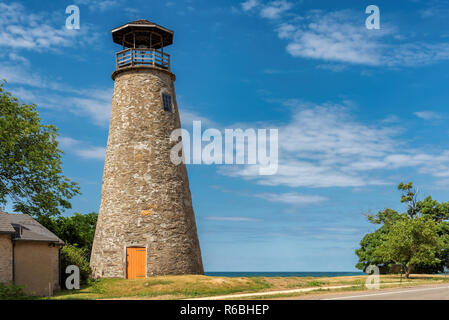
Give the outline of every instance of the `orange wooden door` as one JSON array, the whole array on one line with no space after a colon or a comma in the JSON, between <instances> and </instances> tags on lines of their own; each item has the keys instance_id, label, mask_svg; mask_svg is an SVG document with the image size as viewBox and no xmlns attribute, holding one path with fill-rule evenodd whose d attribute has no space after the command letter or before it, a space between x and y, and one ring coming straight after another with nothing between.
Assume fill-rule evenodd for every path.
<instances>
[{"instance_id":1,"label":"orange wooden door","mask_svg":"<svg viewBox=\"0 0 449 320\"><path fill-rule=\"evenodd\" d=\"M146 264L146 249L141 247L131 247L126 249L127 257L127 279L132 279L145 278Z\"/></svg>"}]
</instances>

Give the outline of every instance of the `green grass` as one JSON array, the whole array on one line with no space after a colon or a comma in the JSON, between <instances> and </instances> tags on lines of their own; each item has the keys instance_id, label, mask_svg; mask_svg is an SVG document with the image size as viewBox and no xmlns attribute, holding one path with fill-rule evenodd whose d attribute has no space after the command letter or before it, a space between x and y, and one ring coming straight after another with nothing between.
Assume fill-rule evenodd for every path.
<instances>
[{"instance_id":1,"label":"green grass","mask_svg":"<svg viewBox=\"0 0 449 320\"><path fill-rule=\"evenodd\" d=\"M57 293L50 299L104 299L134 297L139 298L155 298L159 297L164 298L177 299L229 294L243 292L254 292L268 289L272 286L263 278L229 278L217 277L195 276L168 276L146 279L133 280L119 279L102 279L95 281L77 291L72 291L64 290Z\"/></svg>"},{"instance_id":2,"label":"green grass","mask_svg":"<svg viewBox=\"0 0 449 320\"><path fill-rule=\"evenodd\" d=\"M344 291L365 290L366 276L355 276L320 278L306 277L213 277L197 275L182 275L180 276L164 276L133 280L119 279L103 279L89 282L89 284L76 291L65 290L58 292L52 297L45 299L164 299L176 299L193 298L223 295L283 290L290 290L294 288L317 288L327 286L351 285L351 288L331 289L332 292ZM414 285L433 283L441 283L449 280L448 276L417 275L411 279L400 282L400 277L393 275L381 276L381 286L385 287L387 283L394 283L393 286ZM279 297L288 296L299 296L307 293L296 293L292 295L279 295ZM259 296L268 300L276 296ZM321 291L314 290L313 292L328 292L322 288ZM254 299L258 297L250 297Z\"/></svg>"},{"instance_id":3,"label":"green grass","mask_svg":"<svg viewBox=\"0 0 449 320\"><path fill-rule=\"evenodd\" d=\"M318 287L324 284L324 283L319 281L313 280L315 281L310 281L306 283L306 286L313 287Z\"/></svg>"}]
</instances>

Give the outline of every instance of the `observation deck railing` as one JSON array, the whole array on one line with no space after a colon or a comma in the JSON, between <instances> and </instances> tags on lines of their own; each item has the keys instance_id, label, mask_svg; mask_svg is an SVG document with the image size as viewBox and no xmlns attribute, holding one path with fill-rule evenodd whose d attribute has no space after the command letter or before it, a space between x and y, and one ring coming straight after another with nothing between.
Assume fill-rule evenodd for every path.
<instances>
[{"instance_id":1,"label":"observation deck railing","mask_svg":"<svg viewBox=\"0 0 449 320\"><path fill-rule=\"evenodd\" d=\"M137 49L129 48L116 53L116 68L118 69L131 66L145 65L149 66L153 66L165 69L170 71L170 55L165 53L160 50L154 49Z\"/></svg>"}]
</instances>

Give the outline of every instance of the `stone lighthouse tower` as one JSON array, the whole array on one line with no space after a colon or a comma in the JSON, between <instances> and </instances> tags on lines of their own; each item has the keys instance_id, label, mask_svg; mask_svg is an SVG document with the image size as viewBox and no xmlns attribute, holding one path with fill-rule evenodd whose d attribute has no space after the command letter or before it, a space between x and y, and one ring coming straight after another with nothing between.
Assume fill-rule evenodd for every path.
<instances>
[{"instance_id":1,"label":"stone lighthouse tower","mask_svg":"<svg viewBox=\"0 0 449 320\"><path fill-rule=\"evenodd\" d=\"M113 73L114 87L108 142L103 176L100 211L90 261L94 277L121 278L143 278L155 275L180 274L203 274L203 268L187 172L184 164L175 165L170 160L170 151L175 142L169 141L172 131L181 127L174 87L175 76L171 71L170 57L163 48L173 43L173 31L146 20L137 20L112 30L113 41L124 48L116 54L116 69Z\"/></svg>"}]
</instances>

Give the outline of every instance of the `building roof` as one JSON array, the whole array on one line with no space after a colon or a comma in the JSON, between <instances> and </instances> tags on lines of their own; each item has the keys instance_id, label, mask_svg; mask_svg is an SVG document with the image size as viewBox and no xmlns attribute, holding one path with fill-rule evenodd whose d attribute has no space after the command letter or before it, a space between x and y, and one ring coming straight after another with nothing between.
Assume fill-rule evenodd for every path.
<instances>
[{"instance_id":1,"label":"building roof","mask_svg":"<svg viewBox=\"0 0 449 320\"><path fill-rule=\"evenodd\" d=\"M14 229L6 216L6 215L0 208L0 234L10 234L15 233L15 229Z\"/></svg>"},{"instance_id":2,"label":"building roof","mask_svg":"<svg viewBox=\"0 0 449 320\"><path fill-rule=\"evenodd\" d=\"M0 232L13 234L13 241L36 241L53 243L60 244L64 244L64 242L34 219L30 216L25 214L12 214L0 212Z\"/></svg>"},{"instance_id":3,"label":"building roof","mask_svg":"<svg viewBox=\"0 0 449 320\"><path fill-rule=\"evenodd\" d=\"M143 19L139 19L125 24L112 30L113 41L118 44L132 48L135 42L137 46L142 45L156 49L158 49L172 44L174 32L153 22ZM149 34L153 34L151 41Z\"/></svg>"}]
</instances>

